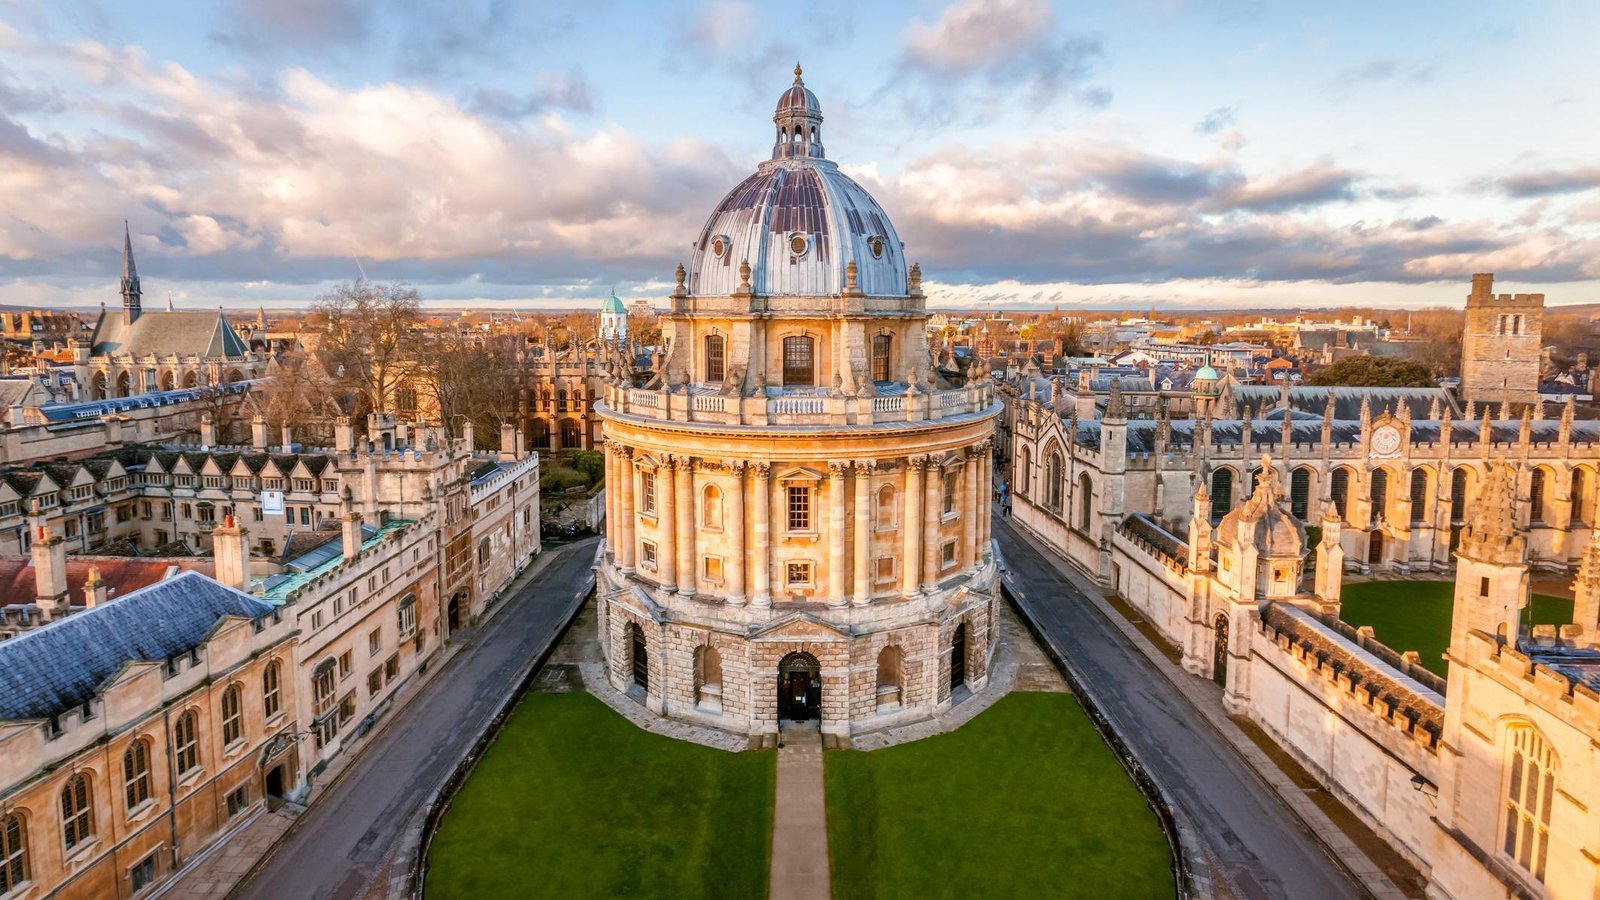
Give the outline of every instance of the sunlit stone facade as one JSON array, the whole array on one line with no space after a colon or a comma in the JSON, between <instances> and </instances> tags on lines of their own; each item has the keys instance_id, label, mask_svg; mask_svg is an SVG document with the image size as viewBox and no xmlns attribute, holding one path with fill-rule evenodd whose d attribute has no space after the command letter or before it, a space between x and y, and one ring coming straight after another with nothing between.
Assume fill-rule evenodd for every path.
<instances>
[{"instance_id":1,"label":"sunlit stone facade","mask_svg":"<svg viewBox=\"0 0 1600 900\"><path fill-rule=\"evenodd\" d=\"M778 103L774 156L723 200L696 241L690 271L681 268L662 326L668 357L652 382L638 389L618 378L596 408L603 421L607 465L608 545L601 569L599 626L613 684L660 713L754 734L776 732L779 717L819 718L823 731L841 735L927 717L985 687L996 636L995 564L989 542L991 438L1000 406L986 383L951 384L935 372L924 335L926 314L918 267L908 265L894 227L874 199L822 156L820 108L796 70L795 82Z\"/></svg>"}]
</instances>

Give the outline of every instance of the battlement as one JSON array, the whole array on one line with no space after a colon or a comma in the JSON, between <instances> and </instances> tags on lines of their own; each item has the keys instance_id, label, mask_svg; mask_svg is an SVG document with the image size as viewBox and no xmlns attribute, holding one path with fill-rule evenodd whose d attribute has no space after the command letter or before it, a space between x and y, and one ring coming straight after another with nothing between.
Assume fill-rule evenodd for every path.
<instances>
[{"instance_id":1,"label":"battlement","mask_svg":"<svg viewBox=\"0 0 1600 900\"><path fill-rule=\"evenodd\" d=\"M1493 289L1493 273L1482 273L1473 275L1472 290L1468 297L1468 308L1490 307L1497 308L1525 309L1542 308L1545 300L1545 295L1541 293L1494 294Z\"/></svg>"}]
</instances>

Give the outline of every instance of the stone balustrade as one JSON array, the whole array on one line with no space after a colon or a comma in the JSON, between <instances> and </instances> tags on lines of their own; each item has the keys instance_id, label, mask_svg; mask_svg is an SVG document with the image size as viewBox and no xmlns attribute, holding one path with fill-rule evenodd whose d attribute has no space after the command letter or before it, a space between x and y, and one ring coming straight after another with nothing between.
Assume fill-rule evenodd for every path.
<instances>
[{"instance_id":1,"label":"stone balustrade","mask_svg":"<svg viewBox=\"0 0 1600 900\"><path fill-rule=\"evenodd\" d=\"M679 387L669 391L615 386L607 387L605 402L611 413L647 419L741 426L794 426L861 427L898 423L938 420L987 412L994 401L992 384L977 382L966 386L942 391L905 393L866 397L841 395L787 394L772 388L768 396L739 397L718 393L698 393Z\"/></svg>"}]
</instances>

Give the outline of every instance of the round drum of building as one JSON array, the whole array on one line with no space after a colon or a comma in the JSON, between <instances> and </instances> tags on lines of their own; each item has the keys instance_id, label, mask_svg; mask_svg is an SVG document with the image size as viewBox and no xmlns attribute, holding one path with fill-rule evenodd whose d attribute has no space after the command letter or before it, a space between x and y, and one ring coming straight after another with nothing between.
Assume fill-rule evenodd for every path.
<instances>
[{"instance_id":1,"label":"round drum of building","mask_svg":"<svg viewBox=\"0 0 1600 900\"><path fill-rule=\"evenodd\" d=\"M997 639L996 568L989 542L991 436L1000 407L985 375L957 363L936 367L929 349L922 281L881 206L822 153L820 107L797 70L778 105L773 156L723 199L696 240L689 269L680 268L662 329L666 360L641 381L617 373L598 408L606 437L607 543L599 587L599 625L611 683L658 713L752 734L776 732L780 719L816 720L824 732L845 735L929 717L985 687Z\"/></svg>"}]
</instances>

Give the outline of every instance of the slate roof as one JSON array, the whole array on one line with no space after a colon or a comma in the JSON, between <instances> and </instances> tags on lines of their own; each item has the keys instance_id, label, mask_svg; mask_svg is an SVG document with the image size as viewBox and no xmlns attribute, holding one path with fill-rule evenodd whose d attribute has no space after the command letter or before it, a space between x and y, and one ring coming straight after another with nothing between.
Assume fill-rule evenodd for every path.
<instances>
[{"instance_id":1,"label":"slate roof","mask_svg":"<svg viewBox=\"0 0 1600 900\"><path fill-rule=\"evenodd\" d=\"M132 324L126 323L122 310L101 312L91 339L93 356L167 354L194 355L206 358L243 358L249 350L219 311L143 311Z\"/></svg>"},{"instance_id":2,"label":"slate roof","mask_svg":"<svg viewBox=\"0 0 1600 900\"><path fill-rule=\"evenodd\" d=\"M1415 388L1362 387L1352 386L1314 386L1300 385L1290 387L1290 407L1322 416L1325 411L1329 396L1334 398L1334 419L1359 419L1363 398L1368 398L1371 415L1376 415L1386 408L1395 407L1404 399L1413 415L1426 415L1435 399L1439 401L1441 410L1449 408L1454 416L1461 413L1446 389L1437 387ZM1234 384L1227 388L1238 407L1262 408L1276 406L1281 396L1281 385L1256 385Z\"/></svg>"},{"instance_id":3,"label":"slate roof","mask_svg":"<svg viewBox=\"0 0 1600 900\"><path fill-rule=\"evenodd\" d=\"M47 718L83 705L126 664L135 661L163 662L190 652L200 645L224 616L240 616L256 620L273 614L275 607L194 572L188 572L0 643L0 721Z\"/></svg>"}]
</instances>

